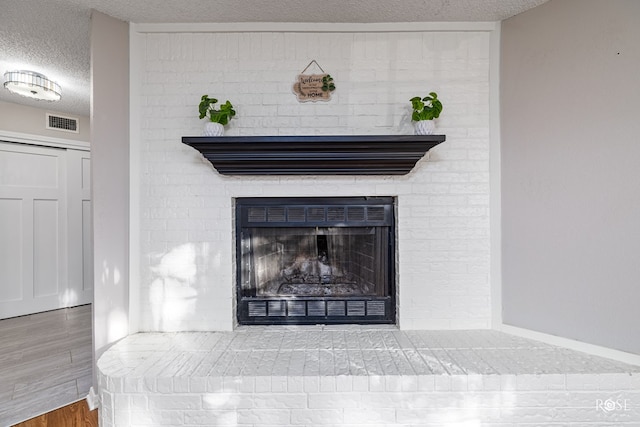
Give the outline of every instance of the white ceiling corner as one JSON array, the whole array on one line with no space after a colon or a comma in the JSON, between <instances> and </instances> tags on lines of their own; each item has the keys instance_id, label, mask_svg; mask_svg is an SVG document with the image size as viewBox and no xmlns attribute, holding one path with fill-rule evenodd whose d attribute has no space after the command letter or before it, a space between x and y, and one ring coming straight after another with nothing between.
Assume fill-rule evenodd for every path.
<instances>
[{"instance_id":1,"label":"white ceiling corner","mask_svg":"<svg viewBox=\"0 0 640 427\"><path fill-rule=\"evenodd\" d=\"M549 0L281 0L36 0L3 0L3 12L0 16L0 75L9 70L24 69L41 73L62 85L62 100L54 104L37 101L11 94L3 88L0 92L0 101L18 103L76 115L89 115L90 89L90 47L89 32L90 10L94 9L124 21L139 23L270 22L362 23L429 22L482 22L500 21L537 6Z\"/></svg>"}]
</instances>

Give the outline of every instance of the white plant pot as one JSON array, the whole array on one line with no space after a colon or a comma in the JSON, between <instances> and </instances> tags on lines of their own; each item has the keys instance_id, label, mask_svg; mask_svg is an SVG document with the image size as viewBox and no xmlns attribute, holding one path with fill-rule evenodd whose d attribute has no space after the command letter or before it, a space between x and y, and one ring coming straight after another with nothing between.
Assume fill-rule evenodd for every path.
<instances>
[{"instance_id":1,"label":"white plant pot","mask_svg":"<svg viewBox=\"0 0 640 427\"><path fill-rule=\"evenodd\" d=\"M212 122L208 121L210 122L206 122L204 128L203 132L203 136L223 136L224 134L224 127L221 123Z\"/></svg>"},{"instance_id":2,"label":"white plant pot","mask_svg":"<svg viewBox=\"0 0 640 427\"><path fill-rule=\"evenodd\" d=\"M421 121L414 122L414 126L415 134L418 135L430 135L434 133L435 129L435 124L433 120L419 120Z\"/></svg>"}]
</instances>

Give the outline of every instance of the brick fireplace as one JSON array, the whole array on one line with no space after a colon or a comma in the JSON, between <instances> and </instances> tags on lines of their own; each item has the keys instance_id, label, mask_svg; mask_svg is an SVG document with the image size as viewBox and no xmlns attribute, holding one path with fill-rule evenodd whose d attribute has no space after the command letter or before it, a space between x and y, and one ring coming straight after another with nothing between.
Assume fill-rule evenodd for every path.
<instances>
[{"instance_id":1,"label":"brick fireplace","mask_svg":"<svg viewBox=\"0 0 640 427\"><path fill-rule=\"evenodd\" d=\"M491 326L490 258L489 117L489 84L490 30L432 31L373 33L143 33L137 58L139 62L141 134L140 155L140 283L131 307L138 313L140 331L190 331L233 330L237 322L234 200L250 197L394 197L396 215L395 302L397 326L407 329L479 329ZM424 88L424 75L433 76L429 86L438 86L440 97L448 101L447 111L438 119L439 133L447 135L447 141L430 150L407 175L371 175L246 176L220 174L195 150L179 142L186 135L200 135L203 129L194 112L201 94L216 92L238 105L238 114L227 128L227 136L280 135L412 135L408 100ZM274 48L292 43L302 46L340 46L332 55L320 61L336 80L338 88L329 103L298 103L285 76L297 74L300 61L307 63L311 51ZM195 46L226 46L214 55L195 55ZM260 84L248 84L253 75L260 75ZM253 51L254 45L275 46ZM214 83L210 70L219 70Z\"/></svg>"}]
</instances>

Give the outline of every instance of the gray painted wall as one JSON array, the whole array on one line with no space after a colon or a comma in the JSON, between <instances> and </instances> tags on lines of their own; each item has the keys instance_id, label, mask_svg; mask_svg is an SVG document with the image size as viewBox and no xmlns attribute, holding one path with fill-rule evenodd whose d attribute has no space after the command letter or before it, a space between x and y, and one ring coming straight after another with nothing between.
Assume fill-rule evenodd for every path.
<instances>
[{"instance_id":1,"label":"gray painted wall","mask_svg":"<svg viewBox=\"0 0 640 427\"><path fill-rule=\"evenodd\" d=\"M23 133L48 137L82 141L88 142L90 138L90 124L89 117L58 112L53 109L44 109L36 108L24 105L0 101L0 129L7 131ZM46 113L68 117L78 118L78 133L46 129Z\"/></svg>"},{"instance_id":2,"label":"gray painted wall","mask_svg":"<svg viewBox=\"0 0 640 427\"><path fill-rule=\"evenodd\" d=\"M94 344L96 360L111 344L128 335L129 287L128 240L129 219L129 28L127 23L94 11L91 20L92 107L91 112L92 134L92 178L94 249Z\"/></svg>"},{"instance_id":3,"label":"gray painted wall","mask_svg":"<svg viewBox=\"0 0 640 427\"><path fill-rule=\"evenodd\" d=\"M633 353L640 353L640 164L640 0L552 0L547 3L503 22L501 54L501 97L503 284L503 323Z\"/></svg>"}]
</instances>

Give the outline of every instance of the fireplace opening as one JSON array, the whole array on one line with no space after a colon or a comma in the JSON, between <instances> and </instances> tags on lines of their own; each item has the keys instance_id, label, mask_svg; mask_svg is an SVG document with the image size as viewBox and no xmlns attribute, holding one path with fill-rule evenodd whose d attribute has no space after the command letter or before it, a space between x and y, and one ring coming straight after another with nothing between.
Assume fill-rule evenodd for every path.
<instances>
[{"instance_id":1,"label":"fireplace opening","mask_svg":"<svg viewBox=\"0 0 640 427\"><path fill-rule=\"evenodd\" d=\"M395 323L394 266L395 250L393 197L357 197L352 198L244 198L236 200L236 235L237 292L238 323L243 324L311 324L334 323Z\"/></svg>"}]
</instances>

